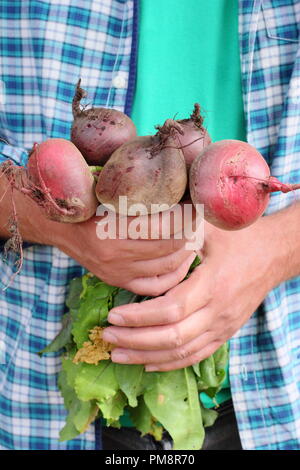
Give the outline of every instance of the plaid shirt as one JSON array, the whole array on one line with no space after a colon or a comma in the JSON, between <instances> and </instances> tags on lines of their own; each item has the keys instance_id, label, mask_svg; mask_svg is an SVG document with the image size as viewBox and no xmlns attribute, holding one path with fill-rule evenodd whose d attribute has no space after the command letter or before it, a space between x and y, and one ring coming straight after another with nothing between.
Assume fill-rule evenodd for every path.
<instances>
[{"instance_id":1,"label":"plaid shirt","mask_svg":"<svg viewBox=\"0 0 300 470\"><path fill-rule=\"evenodd\" d=\"M0 144L0 161L11 157L17 164L26 164L28 150L34 141L40 142L50 137L68 137L72 120L70 105L78 76L83 77L83 85L89 92L88 100L99 106L108 105L130 113L134 87L137 0L50 0L2 0L0 6L1 28L0 135L12 145ZM39 358L36 353L46 346L59 330L67 287L70 279L83 273L83 268L56 248L36 245L24 248L24 264L21 272L9 288L0 292L0 438L0 449L94 449L97 445L94 426L77 438L66 443L58 443L58 435L66 415L57 385L57 374L60 368L59 354ZM263 306L231 340L230 359L230 382L241 439L245 449L300 449L300 278L295 278L282 284L268 294ZM300 181L300 60L299 41L300 3L296 0L240 0L240 36L244 98L247 125L248 141L260 150L270 165L274 175L285 181ZM292 203L297 195L279 195L274 193L268 211L273 212ZM1 288L7 285L14 269L14 258L9 258L7 262L0 261Z\"/></svg>"}]
</instances>

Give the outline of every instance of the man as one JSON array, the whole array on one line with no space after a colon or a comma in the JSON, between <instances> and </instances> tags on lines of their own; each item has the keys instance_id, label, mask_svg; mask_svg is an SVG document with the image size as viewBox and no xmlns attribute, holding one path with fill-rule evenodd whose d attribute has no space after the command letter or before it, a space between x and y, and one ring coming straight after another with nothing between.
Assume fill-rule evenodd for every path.
<instances>
[{"instance_id":1,"label":"man","mask_svg":"<svg viewBox=\"0 0 300 470\"><path fill-rule=\"evenodd\" d=\"M96 448L93 427L77 439L68 443L57 443L57 435L65 416L56 385L56 375L61 363L57 357L41 360L34 355L58 332L67 285L70 279L88 269L109 283L154 295L167 294L130 309L123 307L111 312L109 319L114 326L107 329L107 339L117 344L111 359L124 363L145 363L147 370L168 370L192 364L212 354L220 344L230 338L230 385L243 448L300 449L299 424L299 361L298 357L300 288L299 273L299 205L291 204L297 196L272 196L268 215L249 228L238 232L225 232L206 225L203 263L188 280L177 286L187 272L191 255L183 250L183 243L123 240L101 243L96 238L93 220L77 226L67 226L44 220L34 205L19 195L15 196L23 239L34 244L24 250L24 265L20 274L1 296L1 329L5 352L5 364L1 366L1 408L2 448ZM73 7L69 2L45 2L37 6L24 2L2 7L4 46L3 80L6 90L6 102L2 113L3 135L12 145L2 144L2 161L9 157L20 163L26 163L24 148L29 149L33 141L41 141L48 137L68 137L71 118L70 100L78 76L87 77L86 87L95 93L89 98L96 105L115 106L130 112L133 96L135 47L137 23L136 2L99 1ZM248 141L262 151L276 177L300 180L299 151L299 99L299 69L297 20L300 8L293 0L284 5L273 2L241 1L239 13L241 42L243 87ZM6 288L13 270L12 262L1 265L1 281ZM5 225L10 210L8 192L1 204L1 226ZM2 228L1 237L8 237L7 229ZM256 310L264 299L264 310ZM2 190L7 190L1 178Z\"/></svg>"}]
</instances>

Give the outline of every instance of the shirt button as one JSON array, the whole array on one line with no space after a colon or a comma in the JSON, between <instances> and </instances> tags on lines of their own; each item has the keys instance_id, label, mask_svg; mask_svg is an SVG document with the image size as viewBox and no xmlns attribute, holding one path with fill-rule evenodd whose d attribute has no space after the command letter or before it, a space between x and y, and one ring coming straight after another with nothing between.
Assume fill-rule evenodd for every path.
<instances>
[{"instance_id":1,"label":"shirt button","mask_svg":"<svg viewBox=\"0 0 300 470\"><path fill-rule=\"evenodd\" d=\"M243 364L241 367L240 371L242 379L242 380L247 382L248 378L248 373L247 366Z\"/></svg>"},{"instance_id":2,"label":"shirt button","mask_svg":"<svg viewBox=\"0 0 300 470\"><path fill-rule=\"evenodd\" d=\"M126 88L127 83L126 74L121 72L120 72L113 78L112 83L112 85L116 88Z\"/></svg>"}]
</instances>

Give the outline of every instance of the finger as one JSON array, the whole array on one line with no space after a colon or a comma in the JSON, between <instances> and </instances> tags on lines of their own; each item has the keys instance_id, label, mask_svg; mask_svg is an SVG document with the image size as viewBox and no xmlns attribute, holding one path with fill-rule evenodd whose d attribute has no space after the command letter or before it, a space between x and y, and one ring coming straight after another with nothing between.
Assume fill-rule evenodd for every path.
<instances>
[{"instance_id":1,"label":"finger","mask_svg":"<svg viewBox=\"0 0 300 470\"><path fill-rule=\"evenodd\" d=\"M187 358L164 363L162 364L148 364L145 368L146 372L161 371L168 371L188 367L198 363L210 356L222 345L222 341L215 341L208 344L204 348L197 352L191 355Z\"/></svg>"},{"instance_id":2,"label":"finger","mask_svg":"<svg viewBox=\"0 0 300 470\"><path fill-rule=\"evenodd\" d=\"M191 201L187 201L184 203L179 203L170 208L166 208L154 214L146 215L127 216L121 216L101 206L101 212L104 211L100 217L100 211L97 216L91 219L97 226L97 232L99 235L103 231L115 234L117 238L123 238L136 240L139 239L168 239L173 235L177 236L186 232L186 226L188 225L192 227L197 217L196 211Z\"/></svg>"},{"instance_id":3,"label":"finger","mask_svg":"<svg viewBox=\"0 0 300 470\"><path fill-rule=\"evenodd\" d=\"M190 266L196 255L193 253L174 271L171 273L161 275L153 277L145 277L137 279L131 281L127 284L126 288L140 295L148 295L156 297L166 292L175 286L182 281L188 272Z\"/></svg>"},{"instance_id":4,"label":"finger","mask_svg":"<svg viewBox=\"0 0 300 470\"><path fill-rule=\"evenodd\" d=\"M195 229L195 224L196 218L199 223L199 217L197 217L197 213L191 201L184 203L180 203L167 210L165 210L156 214L152 214L148 219L149 227L149 238L158 238L162 239L169 238L173 235L175 238L180 236L180 234L191 232Z\"/></svg>"},{"instance_id":5,"label":"finger","mask_svg":"<svg viewBox=\"0 0 300 470\"><path fill-rule=\"evenodd\" d=\"M142 279L147 287L153 283L153 278L155 279L159 276L175 272L186 262L191 258L194 252L183 248L182 249L163 257L150 260L137 261L132 263L130 267L130 273L128 267L126 264L120 268L117 274L121 279L124 286L127 286L128 290L135 288L132 284L133 281ZM124 282L126 278L128 282ZM150 296L150 293L145 294Z\"/></svg>"},{"instance_id":6,"label":"finger","mask_svg":"<svg viewBox=\"0 0 300 470\"><path fill-rule=\"evenodd\" d=\"M212 316L207 307L193 313L183 320L177 323L169 325L145 327L138 328L118 327L113 326L106 328L103 334L103 339L108 342L120 347L124 348L142 350L168 350L181 347L202 334L211 328Z\"/></svg>"},{"instance_id":7,"label":"finger","mask_svg":"<svg viewBox=\"0 0 300 470\"><path fill-rule=\"evenodd\" d=\"M140 271L140 277L145 276L150 277L159 276L173 272L177 270L185 260L187 260L192 254L191 250L187 250L184 248L176 252L169 255L151 260L141 261L137 261L135 264L135 270L137 267Z\"/></svg>"},{"instance_id":8,"label":"finger","mask_svg":"<svg viewBox=\"0 0 300 470\"><path fill-rule=\"evenodd\" d=\"M185 232L187 223L192 227L197 217L197 213L194 206L191 201L187 201L184 203L179 203L170 208L164 210L160 210L158 213L147 215L140 215L137 217L133 217L127 216L120 218L118 222L122 222L117 224L117 233L120 233L121 224L124 231L126 233L126 237L135 239L145 237L159 239L167 239L171 236L180 234Z\"/></svg>"},{"instance_id":9,"label":"finger","mask_svg":"<svg viewBox=\"0 0 300 470\"><path fill-rule=\"evenodd\" d=\"M201 264L200 267L195 269L189 278L182 282L162 296L139 303L130 304L116 307L111 310L108 317L108 321L114 325L125 326L135 326L135 327L164 325L177 322L183 319L192 312L204 307L210 301L210 292L213 290L208 286L211 281L210 275L203 278L200 291L199 284L199 278L201 275ZM145 281L144 289L151 287L149 281Z\"/></svg>"},{"instance_id":10,"label":"finger","mask_svg":"<svg viewBox=\"0 0 300 470\"><path fill-rule=\"evenodd\" d=\"M206 346L212 342L212 338L213 334L210 330L201 335L182 346L170 349L171 350L157 350L153 351L143 350L137 350L121 348L114 348L111 354L111 359L113 362L130 364L145 364L158 365L187 359L201 350Z\"/></svg>"}]
</instances>

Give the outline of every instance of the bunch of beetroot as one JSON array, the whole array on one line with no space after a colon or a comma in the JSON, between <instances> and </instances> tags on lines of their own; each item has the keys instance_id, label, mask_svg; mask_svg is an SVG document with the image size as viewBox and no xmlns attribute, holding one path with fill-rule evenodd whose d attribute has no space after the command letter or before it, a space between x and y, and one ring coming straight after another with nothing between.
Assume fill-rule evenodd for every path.
<instances>
[{"instance_id":1,"label":"bunch of beetroot","mask_svg":"<svg viewBox=\"0 0 300 470\"><path fill-rule=\"evenodd\" d=\"M127 209L137 204L143 204L149 214L161 211L160 205L174 206L182 199L189 184L189 193L194 205L203 204L205 219L220 228L230 230L240 229L249 225L262 215L269 201L269 193L275 191L286 192L300 188L300 185L284 185L270 175L269 167L259 152L247 143L235 140L225 140L213 143L203 124L199 105L195 104L191 116L187 119L179 120L169 119L161 126L156 126L156 134L138 137L134 123L123 112L113 109L91 107L87 109L79 105L86 92L81 88L79 79L72 104L74 120L71 131L71 141L55 138L34 145L29 157L27 167L18 167L9 161L0 166L0 171L6 175L13 189L19 190L35 201L49 218L56 221L73 223L85 221L94 216L99 202L122 213L119 203L120 196L127 196Z\"/></svg>"}]
</instances>

